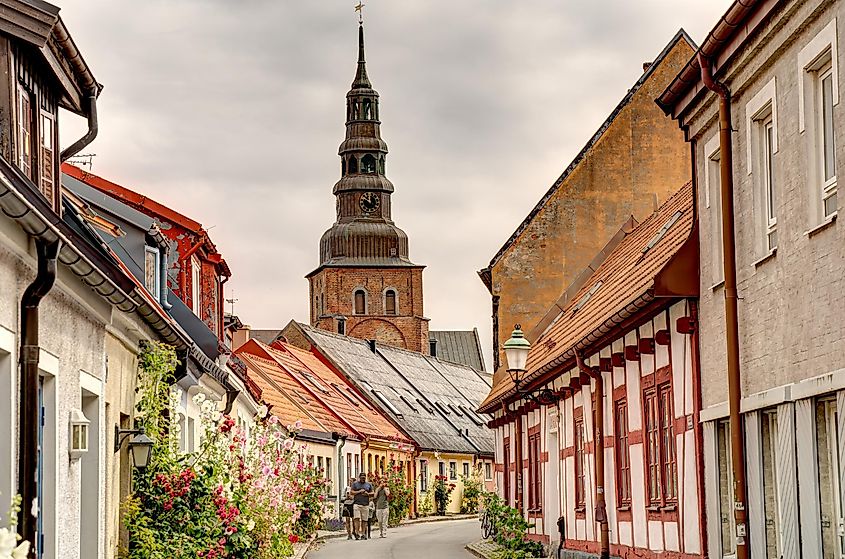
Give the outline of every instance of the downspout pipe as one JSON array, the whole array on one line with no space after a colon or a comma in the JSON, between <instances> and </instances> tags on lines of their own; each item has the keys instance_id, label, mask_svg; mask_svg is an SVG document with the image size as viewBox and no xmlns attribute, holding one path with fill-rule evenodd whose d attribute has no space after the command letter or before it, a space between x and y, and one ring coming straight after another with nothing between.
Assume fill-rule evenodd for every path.
<instances>
[{"instance_id":1,"label":"downspout pipe","mask_svg":"<svg viewBox=\"0 0 845 559\"><path fill-rule=\"evenodd\" d=\"M346 442L346 436L339 436L336 445L336 458L337 478L338 482L336 488L336 509L340 518L342 510L342 502L345 498L345 494L343 490L349 482L343 478L344 467L343 452L342 452Z\"/></svg>"},{"instance_id":2,"label":"downspout pipe","mask_svg":"<svg viewBox=\"0 0 845 559\"><path fill-rule=\"evenodd\" d=\"M515 459L516 463L515 474L515 502L517 510L522 514L523 512L523 460L522 453L523 443L522 414L518 412L514 414L515 416Z\"/></svg>"},{"instance_id":3,"label":"downspout pipe","mask_svg":"<svg viewBox=\"0 0 845 559\"><path fill-rule=\"evenodd\" d=\"M21 300L20 386L19 422L20 426L19 448L18 491L22 498L22 505L18 515L18 527L21 537L32 544L29 557L34 557L34 545L37 536L36 532L37 518L33 513L37 499L38 438L40 421L39 388L39 304L53 287L56 275L58 254L61 246L61 241L46 242L36 239L37 265L37 275L25 290Z\"/></svg>"},{"instance_id":4,"label":"downspout pipe","mask_svg":"<svg viewBox=\"0 0 845 559\"><path fill-rule=\"evenodd\" d=\"M723 248L726 341L727 353L728 393L730 416L731 450L734 485L734 511L736 531L736 559L749 559L747 520L747 491L746 487L744 430L740 407L741 403L741 380L738 323L738 309L734 212L734 193L732 173L732 139L730 91L726 85L714 79L709 58L698 52L702 80L707 88L716 93L719 99L721 209Z\"/></svg>"},{"instance_id":5,"label":"downspout pipe","mask_svg":"<svg viewBox=\"0 0 845 559\"><path fill-rule=\"evenodd\" d=\"M596 501L594 519L599 524L600 540L600 559L606 559L610 558L609 547L609 527L606 509L605 487L604 444L604 391L602 374L598 368L590 367L584 363L580 352L575 352L576 360L579 370L593 379L595 386L594 441L594 474L596 481Z\"/></svg>"},{"instance_id":6,"label":"downspout pipe","mask_svg":"<svg viewBox=\"0 0 845 559\"><path fill-rule=\"evenodd\" d=\"M60 158L62 163L78 153L97 138L98 132L97 99L98 91L96 87L89 93L88 102L88 130L85 135L79 139L70 146L61 151Z\"/></svg>"}]
</instances>

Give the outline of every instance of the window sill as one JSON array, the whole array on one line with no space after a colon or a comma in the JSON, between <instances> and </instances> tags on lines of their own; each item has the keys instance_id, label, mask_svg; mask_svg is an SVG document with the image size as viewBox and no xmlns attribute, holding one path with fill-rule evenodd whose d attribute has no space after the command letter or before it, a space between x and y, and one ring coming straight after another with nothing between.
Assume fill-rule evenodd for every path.
<instances>
[{"instance_id":1,"label":"window sill","mask_svg":"<svg viewBox=\"0 0 845 559\"><path fill-rule=\"evenodd\" d=\"M667 505L659 509L663 512L673 512L677 510L677 506L675 505Z\"/></svg>"},{"instance_id":2,"label":"window sill","mask_svg":"<svg viewBox=\"0 0 845 559\"><path fill-rule=\"evenodd\" d=\"M835 223L837 218L838 213L834 212L832 215L827 217L824 221L812 228L804 232L804 235L811 238L820 232L826 229Z\"/></svg>"},{"instance_id":3,"label":"window sill","mask_svg":"<svg viewBox=\"0 0 845 559\"><path fill-rule=\"evenodd\" d=\"M621 512L627 512L631 510L631 507L627 505L623 505L618 507L617 510Z\"/></svg>"},{"instance_id":4,"label":"window sill","mask_svg":"<svg viewBox=\"0 0 845 559\"><path fill-rule=\"evenodd\" d=\"M659 506L649 506L645 509L649 512L660 512L660 510L661 510Z\"/></svg>"},{"instance_id":5,"label":"window sill","mask_svg":"<svg viewBox=\"0 0 845 559\"><path fill-rule=\"evenodd\" d=\"M710 287L710 291L715 291L724 286L725 280L721 279Z\"/></svg>"},{"instance_id":6,"label":"window sill","mask_svg":"<svg viewBox=\"0 0 845 559\"><path fill-rule=\"evenodd\" d=\"M578 513L585 513L586 509L586 507L584 506L577 506L579 507L575 507L575 512Z\"/></svg>"},{"instance_id":7,"label":"window sill","mask_svg":"<svg viewBox=\"0 0 845 559\"><path fill-rule=\"evenodd\" d=\"M777 248L774 248L767 254L753 263L754 268L758 268L764 264L775 258L777 252Z\"/></svg>"}]
</instances>

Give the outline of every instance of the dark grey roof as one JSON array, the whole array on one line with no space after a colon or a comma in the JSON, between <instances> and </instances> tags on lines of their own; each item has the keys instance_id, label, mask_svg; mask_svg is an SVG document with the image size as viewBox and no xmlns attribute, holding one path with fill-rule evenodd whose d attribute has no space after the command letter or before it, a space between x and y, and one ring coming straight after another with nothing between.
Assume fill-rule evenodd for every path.
<instances>
[{"instance_id":1,"label":"dark grey roof","mask_svg":"<svg viewBox=\"0 0 845 559\"><path fill-rule=\"evenodd\" d=\"M302 324L296 324L310 342L375 405L386 415L391 418L424 450L473 454L492 454L494 450L492 432L487 429L482 418L473 413L490 389L483 376L470 368L437 360L419 353L381 345L373 352L368 341L339 335Z\"/></svg>"},{"instance_id":2,"label":"dark grey roof","mask_svg":"<svg viewBox=\"0 0 845 559\"><path fill-rule=\"evenodd\" d=\"M486 372L483 354L477 329L469 331L429 331L429 338L436 341L436 357L442 360L467 366L481 372Z\"/></svg>"},{"instance_id":3,"label":"dark grey roof","mask_svg":"<svg viewBox=\"0 0 845 559\"><path fill-rule=\"evenodd\" d=\"M250 329L249 334L249 338L254 339L266 345L269 345L278 338L281 333L281 329Z\"/></svg>"}]
</instances>

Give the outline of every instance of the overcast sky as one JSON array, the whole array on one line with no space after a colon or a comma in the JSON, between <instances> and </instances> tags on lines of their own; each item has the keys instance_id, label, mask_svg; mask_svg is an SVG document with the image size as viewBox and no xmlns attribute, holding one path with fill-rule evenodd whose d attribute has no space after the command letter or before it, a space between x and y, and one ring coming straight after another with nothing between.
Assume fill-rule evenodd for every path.
<instances>
[{"instance_id":1,"label":"overcast sky","mask_svg":"<svg viewBox=\"0 0 845 559\"><path fill-rule=\"evenodd\" d=\"M345 97L355 73L357 26L353 0L56 0L71 33L104 90L99 101L100 135L85 152L94 153L93 172L149 196L204 224L233 271L226 296L238 298L234 311L253 328L283 327L291 318L308 322L308 286L304 276L318 265L318 239L335 219L331 188L341 173L337 149L344 135ZM368 0L365 10L368 73L381 98L382 135L388 144L387 175L394 184L393 218L409 234L411 260L425 266L425 312L433 329L479 329L490 364L490 297L477 275L642 73L642 63L653 59L681 27L699 42L731 3L727 0L426 0ZM84 131L84 121L63 118L62 141L66 146Z\"/></svg>"}]
</instances>

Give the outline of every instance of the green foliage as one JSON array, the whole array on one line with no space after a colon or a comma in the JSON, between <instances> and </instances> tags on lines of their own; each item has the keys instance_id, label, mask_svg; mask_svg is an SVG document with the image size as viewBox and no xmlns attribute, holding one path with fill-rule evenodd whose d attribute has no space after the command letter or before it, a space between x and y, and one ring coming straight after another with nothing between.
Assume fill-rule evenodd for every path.
<instances>
[{"instance_id":1,"label":"green foliage","mask_svg":"<svg viewBox=\"0 0 845 559\"><path fill-rule=\"evenodd\" d=\"M390 492L389 503L389 518L388 522L389 526L398 526L407 515L413 500L414 488L413 484L409 482L403 469L398 465L396 465L391 454L391 464L384 474L371 474L371 481L375 489L383 480Z\"/></svg>"},{"instance_id":2,"label":"green foliage","mask_svg":"<svg viewBox=\"0 0 845 559\"><path fill-rule=\"evenodd\" d=\"M424 517L431 516L434 511L433 492L431 489L432 485L430 477L426 486L430 489L424 492L421 492L421 498L418 504L418 512L419 516Z\"/></svg>"},{"instance_id":3,"label":"green foliage","mask_svg":"<svg viewBox=\"0 0 845 559\"><path fill-rule=\"evenodd\" d=\"M461 513L466 514L473 514L478 512L479 505L479 501L482 491L481 469L474 469L469 476L459 475L463 485L463 492L461 506Z\"/></svg>"},{"instance_id":4,"label":"green foliage","mask_svg":"<svg viewBox=\"0 0 845 559\"><path fill-rule=\"evenodd\" d=\"M134 472L133 493L123 504L123 518L129 533L129 548L121 552L126 559L278 559L292 555L292 544L314 532L321 519L328 483L322 472L304 464L305 446L295 444L294 437L301 424L283 427L275 417L266 417L266 407L258 412L248 440L232 418L219 412L219 404L199 392L192 400L200 408L201 440L197 453L179 453L180 424L176 410L182 395L180 390L171 388L177 359L172 347L154 343L146 347L139 357L137 421L153 441L150 464L145 470Z\"/></svg>"},{"instance_id":5,"label":"green foliage","mask_svg":"<svg viewBox=\"0 0 845 559\"><path fill-rule=\"evenodd\" d=\"M508 506L494 493L484 492L481 497L485 509L494 527L495 541L502 549L496 555L497 559L526 559L544 556L542 545L538 542L527 539L528 529L534 526L526 520L518 510Z\"/></svg>"},{"instance_id":6,"label":"green foliage","mask_svg":"<svg viewBox=\"0 0 845 559\"><path fill-rule=\"evenodd\" d=\"M446 475L436 475L434 478L434 499L436 507L436 515L440 516L444 516L452 497L452 493L455 488L455 483L448 483Z\"/></svg>"}]
</instances>

